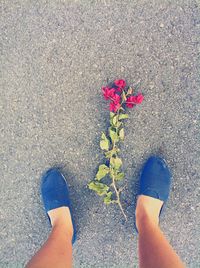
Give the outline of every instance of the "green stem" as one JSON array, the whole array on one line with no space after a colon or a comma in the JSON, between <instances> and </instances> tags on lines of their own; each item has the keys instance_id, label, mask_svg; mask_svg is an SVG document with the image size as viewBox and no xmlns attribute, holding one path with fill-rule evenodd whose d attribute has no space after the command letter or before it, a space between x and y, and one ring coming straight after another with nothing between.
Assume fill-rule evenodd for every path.
<instances>
[{"instance_id":1,"label":"green stem","mask_svg":"<svg viewBox=\"0 0 200 268\"><path fill-rule=\"evenodd\" d=\"M127 217L122 206L120 199L120 192L122 192L118 190L116 186L116 183L115 178L113 172L110 172L112 180L112 185L114 189L116 196L117 199L116 202L118 204L121 211L126 221L127 221ZM119 120L119 115L120 111L118 109L116 117L117 119L117 124ZM113 145L113 150L116 146L116 143L114 140ZM118 131L118 127L116 127L116 132ZM123 101L121 104L122 106Z\"/></svg>"},{"instance_id":2,"label":"green stem","mask_svg":"<svg viewBox=\"0 0 200 268\"><path fill-rule=\"evenodd\" d=\"M115 183L115 179L113 175L112 178L112 185L115 191L117 199L116 201L119 206L122 213L126 221L127 221L127 217L121 204L120 197L120 193L117 188Z\"/></svg>"}]
</instances>

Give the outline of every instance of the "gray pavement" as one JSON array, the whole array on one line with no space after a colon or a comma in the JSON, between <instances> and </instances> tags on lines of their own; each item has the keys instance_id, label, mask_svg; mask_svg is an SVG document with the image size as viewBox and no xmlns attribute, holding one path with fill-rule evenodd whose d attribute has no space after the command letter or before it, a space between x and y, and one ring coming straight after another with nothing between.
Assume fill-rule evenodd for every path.
<instances>
[{"instance_id":1,"label":"gray pavement","mask_svg":"<svg viewBox=\"0 0 200 268\"><path fill-rule=\"evenodd\" d=\"M165 156L173 172L173 183L170 199L161 220L162 229L171 243L188 267L200 267L200 197L199 193L200 185L199 167L200 163L199 114L200 88L198 72L198 54L200 50L200 20L199 1L163 0L147 1L143 0L61 1L19 1L3 0L1 4L1 24L2 40L0 108L1 121L0 128L0 267L22 267L47 238L50 228L41 201L39 189L41 172L52 166L61 166L69 181L78 232L78 240L74 248L74 267L138 267L137 246L137 236L134 230L134 213L135 201L134 197L137 192L139 171L142 164L149 155L158 153ZM128 223L125 224L118 208L105 206L95 194L87 189L86 185L94 176L98 164L102 159L98 145L101 132L108 126L107 103L102 99L100 87L116 78L125 78L128 83L138 87L145 95L145 100L142 105L130 111L130 118L126 123L126 133L125 142L122 147L127 187L123 196L125 208L129 218Z\"/></svg>"}]
</instances>

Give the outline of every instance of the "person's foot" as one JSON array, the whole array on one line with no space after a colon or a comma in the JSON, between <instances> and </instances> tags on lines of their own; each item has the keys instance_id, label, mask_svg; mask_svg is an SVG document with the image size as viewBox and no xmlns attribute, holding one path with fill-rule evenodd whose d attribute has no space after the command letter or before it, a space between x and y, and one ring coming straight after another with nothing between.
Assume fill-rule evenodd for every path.
<instances>
[{"instance_id":1,"label":"person's foot","mask_svg":"<svg viewBox=\"0 0 200 268\"><path fill-rule=\"evenodd\" d=\"M139 231L141 225L146 221L150 221L156 225L160 224L159 223L159 217L161 208L163 204L163 201L159 200L160 199L153 198L149 196L144 195L140 195L139 197L138 195L136 210L136 226Z\"/></svg>"},{"instance_id":2,"label":"person's foot","mask_svg":"<svg viewBox=\"0 0 200 268\"><path fill-rule=\"evenodd\" d=\"M50 210L47 212L51 222L52 228L56 227L61 228L72 238L73 234L73 227L70 210L69 209L68 207L61 207L54 209Z\"/></svg>"},{"instance_id":3,"label":"person's foot","mask_svg":"<svg viewBox=\"0 0 200 268\"><path fill-rule=\"evenodd\" d=\"M140 179L140 186L136 209L136 226L138 230L146 221L151 222L156 225L160 224L159 223L159 218L161 209L163 205L167 200L169 195L171 179L171 174L164 160L158 157L150 157L145 164L142 171Z\"/></svg>"},{"instance_id":4,"label":"person's foot","mask_svg":"<svg viewBox=\"0 0 200 268\"><path fill-rule=\"evenodd\" d=\"M64 177L58 169L53 168L49 170L43 175L41 185L41 190L44 206L47 214L48 214L52 227L55 228L57 227L62 229L65 233L72 238L72 242L75 242L76 237L75 226L72 219L71 214L71 206L70 202L69 193L66 181Z\"/></svg>"}]
</instances>

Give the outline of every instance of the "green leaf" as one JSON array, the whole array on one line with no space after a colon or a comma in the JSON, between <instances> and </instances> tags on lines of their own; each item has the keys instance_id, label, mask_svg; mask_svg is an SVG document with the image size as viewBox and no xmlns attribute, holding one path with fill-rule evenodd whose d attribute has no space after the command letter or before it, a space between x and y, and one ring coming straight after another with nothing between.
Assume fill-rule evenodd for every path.
<instances>
[{"instance_id":1,"label":"green leaf","mask_svg":"<svg viewBox=\"0 0 200 268\"><path fill-rule=\"evenodd\" d=\"M122 122L118 121L116 125L116 128L119 128L122 124Z\"/></svg>"},{"instance_id":2,"label":"green leaf","mask_svg":"<svg viewBox=\"0 0 200 268\"><path fill-rule=\"evenodd\" d=\"M110 192L108 192L104 198L104 202L106 205L110 205L108 204L112 203L112 199L111 198L112 194L111 190Z\"/></svg>"},{"instance_id":3,"label":"green leaf","mask_svg":"<svg viewBox=\"0 0 200 268\"><path fill-rule=\"evenodd\" d=\"M110 118L112 119L115 115L115 113L111 112L110 113Z\"/></svg>"},{"instance_id":4,"label":"green leaf","mask_svg":"<svg viewBox=\"0 0 200 268\"><path fill-rule=\"evenodd\" d=\"M131 95L133 93L133 89L130 87L129 86L127 93L127 95Z\"/></svg>"},{"instance_id":5,"label":"green leaf","mask_svg":"<svg viewBox=\"0 0 200 268\"><path fill-rule=\"evenodd\" d=\"M112 112L110 112L110 124L113 125L113 119L116 114Z\"/></svg>"},{"instance_id":6,"label":"green leaf","mask_svg":"<svg viewBox=\"0 0 200 268\"><path fill-rule=\"evenodd\" d=\"M100 164L98 171L96 175L96 179L99 180L106 176L109 172L110 171L109 167L104 164L102 164L101 166Z\"/></svg>"},{"instance_id":7,"label":"green leaf","mask_svg":"<svg viewBox=\"0 0 200 268\"><path fill-rule=\"evenodd\" d=\"M105 184L95 181L93 181L88 184L89 189L93 190L100 196L107 194L107 192L109 189L109 187Z\"/></svg>"},{"instance_id":8,"label":"green leaf","mask_svg":"<svg viewBox=\"0 0 200 268\"><path fill-rule=\"evenodd\" d=\"M115 165L117 169L121 167L122 163L122 160L120 158L116 157L115 160Z\"/></svg>"},{"instance_id":9,"label":"green leaf","mask_svg":"<svg viewBox=\"0 0 200 268\"><path fill-rule=\"evenodd\" d=\"M124 132L124 128L122 128L119 132L119 138L122 140L124 140L124 136L125 136Z\"/></svg>"},{"instance_id":10,"label":"green leaf","mask_svg":"<svg viewBox=\"0 0 200 268\"><path fill-rule=\"evenodd\" d=\"M107 165L103 164L102 163L99 167L99 170L105 170L109 171L109 167Z\"/></svg>"},{"instance_id":11,"label":"green leaf","mask_svg":"<svg viewBox=\"0 0 200 268\"><path fill-rule=\"evenodd\" d=\"M126 119L129 117L128 114L120 114L119 116L119 120Z\"/></svg>"},{"instance_id":12,"label":"green leaf","mask_svg":"<svg viewBox=\"0 0 200 268\"><path fill-rule=\"evenodd\" d=\"M103 140L101 140L100 143L100 147L102 150L106 150L106 152L109 148L109 143L107 141Z\"/></svg>"},{"instance_id":13,"label":"green leaf","mask_svg":"<svg viewBox=\"0 0 200 268\"><path fill-rule=\"evenodd\" d=\"M110 128L109 130L109 134L112 141L113 142L118 142L119 140L118 136L116 132Z\"/></svg>"},{"instance_id":14,"label":"green leaf","mask_svg":"<svg viewBox=\"0 0 200 268\"><path fill-rule=\"evenodd\" d=\"M106 136L104 132L102 132L101 139L104 139L102 140L106 139Z\"/></svg>"},{"instance_id":15,"label":"green leaf","mask_svg":"<svg viewBox=\"0 0 200 268\"><path fill-rule=\"evenodd\" d=\"M106 158L110 158L117 152L115 150L111 150L107 152L106 151L105 156Z\"/></svg>"},{"instance_id":16,"label":"green leaf","mask_svg":"<svg viewBox=\"0 0 200 268\"><path fill-rule=\"evenodd\" d=\"M122 100L125 101L127 100L125 92L123 90L122 95Z\"/></svg>"},{"instance_id":17,"label":"green leaf","mask_svg":"<svg viewBox=\"0 0 200 268\"><path fill-rule=\"evenodd\" d=\"M116 157L117 158L112 157L110 160L110 164L112 165L114 169L119 169L120 168L122 164L122 160L120 158Z\"/></svg>"},{"instance_id":18,"label":"green leaf","mask_svg":"<svg viewBox=\"0 0 200 268\"><path fill-rule=\"evenodd\" d=\"M118 120L118 115L115 115L112 120L113 121L109 123L115 128L119 128L121 125L123 123Z\"/></svg>"},{"instance_id":19,"label":"green leaf","mask_svg":"<svg viewBox=\"0 0 200 268\"><path fill-rule=\"evenodd\" d=\"M114 155L120 152L120 149L115 147L115 148L105 153L106 158L110 158Z\"/></svg>"},{"instance_id":20,"label":"green leaf","mask_svg":"<svg viewBox=\"0 0 200 268\"><path fill-rule=\"evenodd\" d=\"M104 133L102 133L100 144L100 148L103 150L109 151L107 150L109 150L109 141Z\"/></svg>"},{"instance_id":21,"label":"green leaf","mask_svg":"<svg viewBox=\"0 0 200 268\"><path fill-rule=\"evenodd\" d=\"M122 173L117 173L119 174L115 175L115 179L119 181L120 180L124 179L125 174L121 172Z\"/></svg>"},{"instance_id":22,"label":"green leaf","mask_svg":"<svg viewBox=\"0 0 200 268\"><path fill-rule=\"evenodd\" d=\"M117 117L119 116L115 115L112 120L114 126L115 126L118 120Z\"/></svg>"}]
</instances>

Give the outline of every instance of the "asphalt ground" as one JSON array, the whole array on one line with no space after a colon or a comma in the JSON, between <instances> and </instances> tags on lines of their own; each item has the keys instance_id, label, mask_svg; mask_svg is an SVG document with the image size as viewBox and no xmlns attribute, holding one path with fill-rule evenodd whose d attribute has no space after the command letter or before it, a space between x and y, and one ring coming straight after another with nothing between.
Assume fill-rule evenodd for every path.
<instances>
[{"instance_id":1,"label":"asphalt ground","mask_svg":"<svg viewBox=\"0 0 200 268\"><path fill-rule=\"evenodd\" d=\"M66 1L19 1L3 0L1 4L1 45L0 144L0 267L22 267L40 247L48 236L50 227L42 205L40 193L40 180L42 172L52 166L60 166L68 179L78 233L78 239L73 251L75 267L138 267L137 244L137 235L134 229L134 220L135 198L138 187L138 177L141 166L149 155L156 154L164 156L173 173L173 182L170 198L161 219L161 227L172 245L188 267L200 267L200 182L199 172L200 162L199 116L200 106L199 62L198 57L200 50L200 1L162 0L146 1L142 0ZM125 184L127 185L122 197L124 205L129 221L125 224L118 208L113 206L107 207L103 204L101 199L87 188L87 183L94 177L98 165L103 159L99 146L100 133L107 128L109 112L107 106L101 95L101 87L117 78L123 78L137 90L144 93L145 99L143 103L131 111L125 127L125 141L121 148L124 161L123 167L126 174Z\"/></svg>"}]
</instances>

